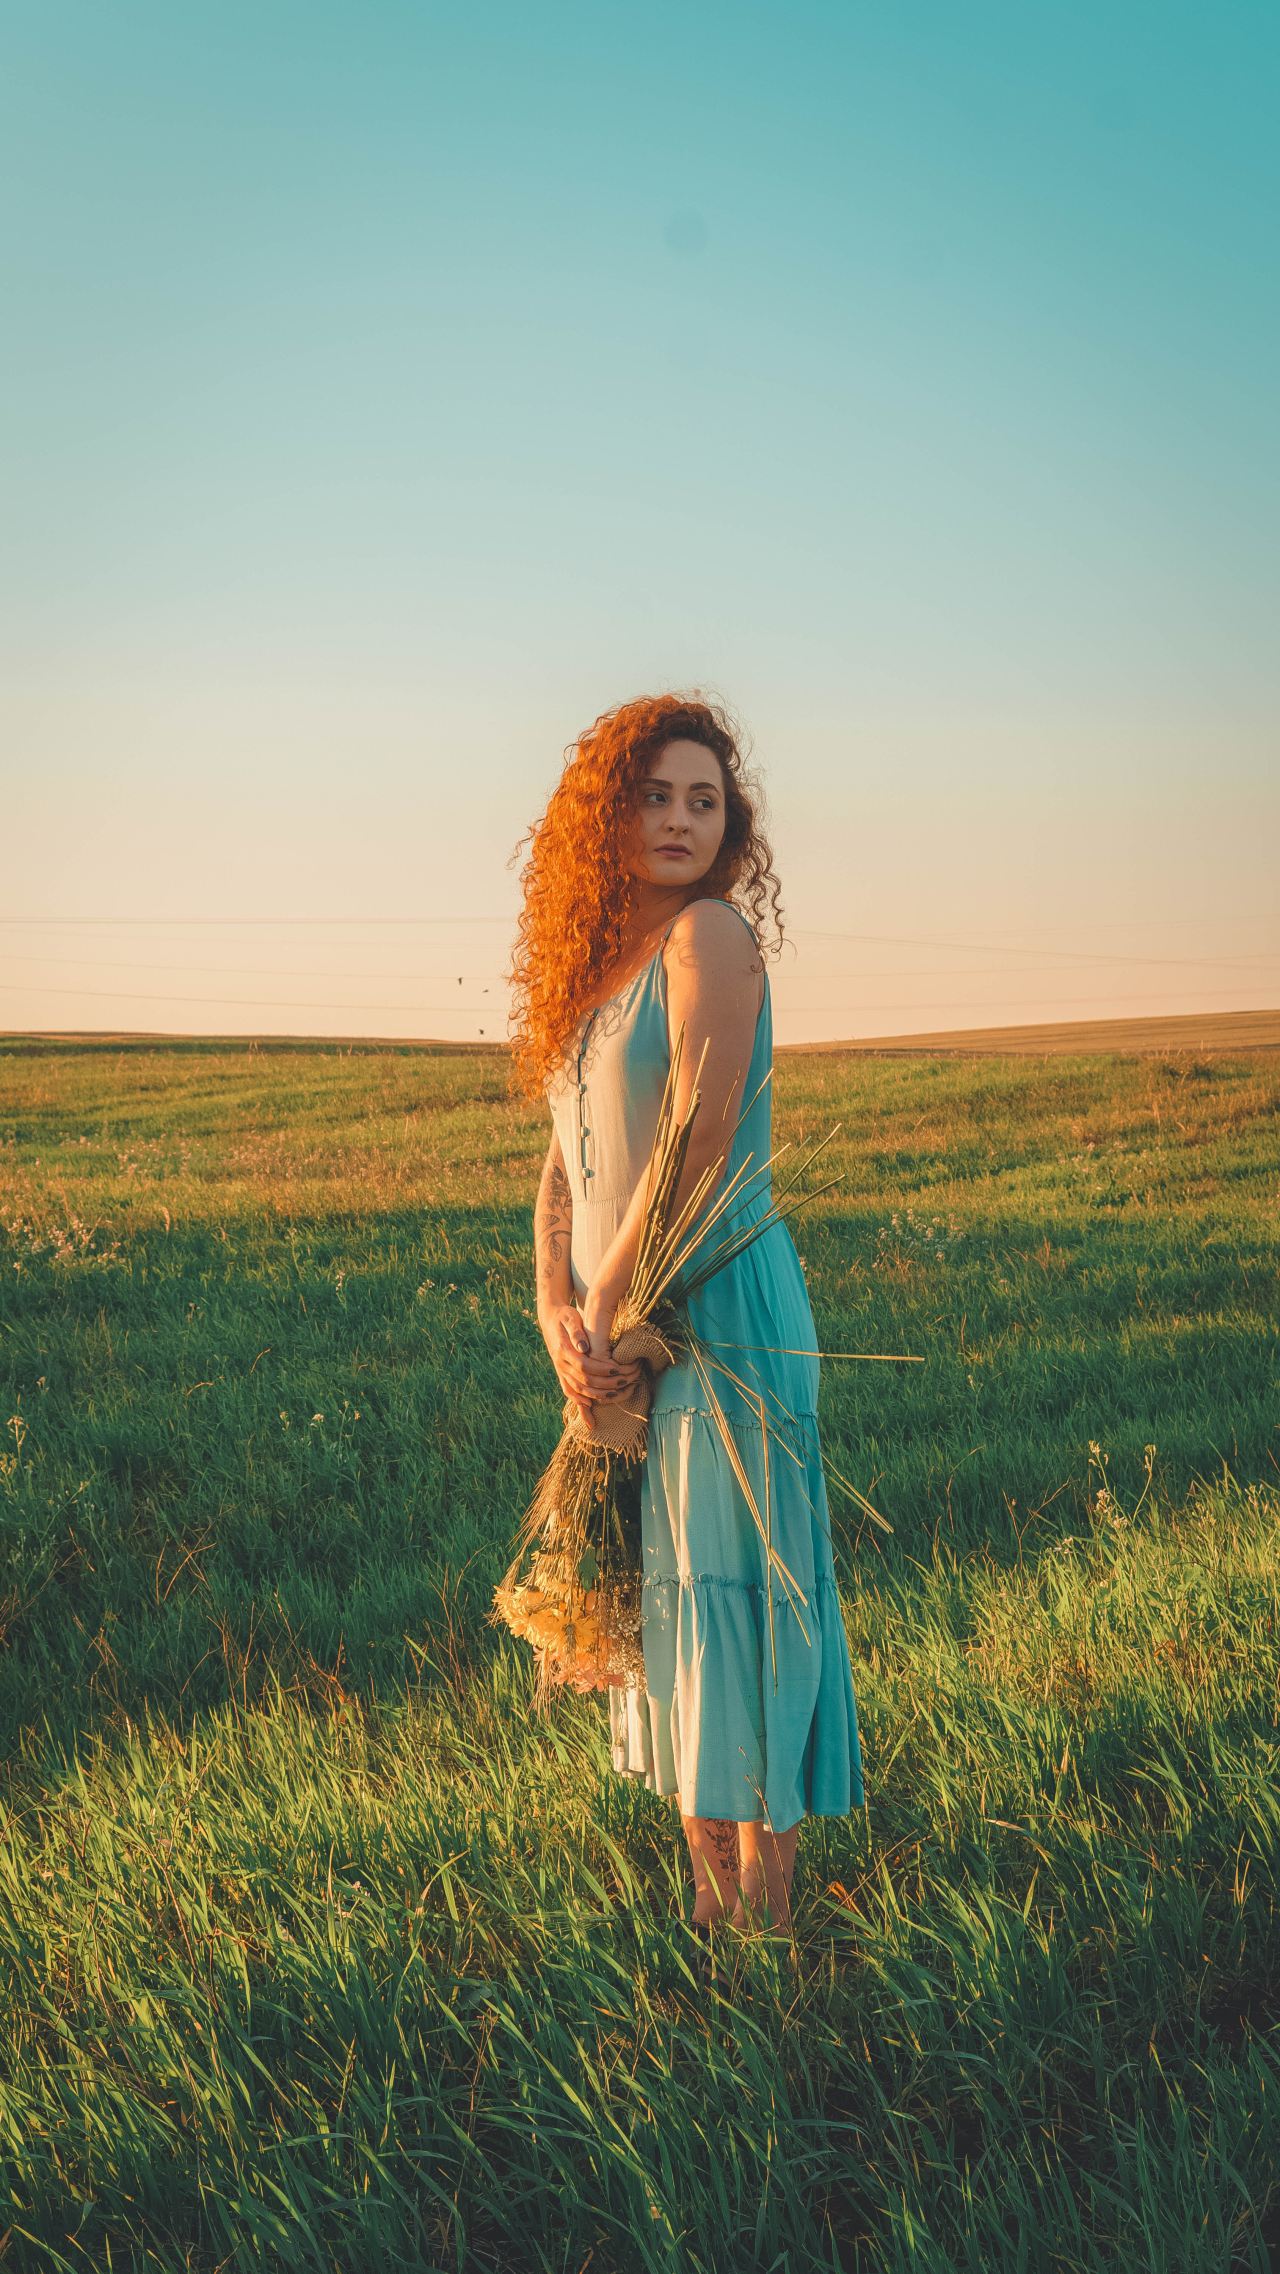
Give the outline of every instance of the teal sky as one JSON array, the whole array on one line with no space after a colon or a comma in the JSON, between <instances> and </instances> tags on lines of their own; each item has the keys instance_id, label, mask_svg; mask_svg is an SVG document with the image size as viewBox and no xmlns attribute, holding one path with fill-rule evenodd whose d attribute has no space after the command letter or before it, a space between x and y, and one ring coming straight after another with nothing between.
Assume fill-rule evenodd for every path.
<instances>
[{"instance_id":1,"label":"teal sky","mask_svg":"<svg viewBox=\"0 0 1280 2274\"><path fill-rule=\"evenodd\" d=\"M795 5L446 7L323 0L12 0L0 6L0 244L3 248L0 757L9 843L0 908L0 1028L502 1036L517 877L507 860L556 779L564 746L604 706L652 687L703 686L743 717L764 777L792 945L772 972L780 1041L1012 1021L1280 1004L1278 692L1280 17L1260 5Z\"/></svg>"}]
</instances>

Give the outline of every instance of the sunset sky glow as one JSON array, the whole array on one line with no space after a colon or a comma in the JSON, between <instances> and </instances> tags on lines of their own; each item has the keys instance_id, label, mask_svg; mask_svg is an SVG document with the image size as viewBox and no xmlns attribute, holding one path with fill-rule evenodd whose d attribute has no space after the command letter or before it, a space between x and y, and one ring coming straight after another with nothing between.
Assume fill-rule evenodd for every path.
<instances>
[{"instance_id":1,"label":"sunset sky glow","mask_svg":"<svg viewBox=\"0 0 1280 2274\"><path fill-rule=\"evenodd\" d=\"M0 92L6 318L0 737L8 847L0 909L0 1029L504 1037L518 840L543 807L568 741L606 705L654 687L707 688L745 722L764 781L790 942L771 971L779 1041L1280 1004L1278 723L1280 310L1273 234L1280 203L1280 18L1259 6L762 6L436 5L63 0L7 10Z\"/></svg>"}]
</instances>

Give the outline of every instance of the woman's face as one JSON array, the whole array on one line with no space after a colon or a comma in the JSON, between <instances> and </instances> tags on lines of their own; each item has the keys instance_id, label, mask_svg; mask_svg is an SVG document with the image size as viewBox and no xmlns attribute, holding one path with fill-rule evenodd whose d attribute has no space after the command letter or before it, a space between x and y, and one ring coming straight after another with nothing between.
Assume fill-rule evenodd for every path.
<instances>
[{"instance_id":1,"label":"woman's face","mask_svg":"<svg viewBox=\"0 0 1280 2274\"><path fill-rule=\"evenodd\" d=\"M727 825L722 770L714 753L699 743L674 739L659 752L637 786L638 805L629 864L632 874L655 886L683 891L710 872Z\"/></svg>"}]
</instances>

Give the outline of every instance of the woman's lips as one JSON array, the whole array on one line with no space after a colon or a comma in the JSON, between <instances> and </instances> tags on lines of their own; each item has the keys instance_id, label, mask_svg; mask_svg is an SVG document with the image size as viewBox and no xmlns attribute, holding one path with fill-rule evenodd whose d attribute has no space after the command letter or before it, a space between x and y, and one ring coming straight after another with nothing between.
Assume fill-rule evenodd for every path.
<instances>
[{"instance_id":1,"label":"woman's lips","mask_svg":"<svg viewBox=\"0 0 1280 2274\"><path fill-rule=\"evenodd\" d=\"M667 846L658 848L660 855L667 857L687 858L691 856L688 848Z\"/></svg>"}]
</instances>

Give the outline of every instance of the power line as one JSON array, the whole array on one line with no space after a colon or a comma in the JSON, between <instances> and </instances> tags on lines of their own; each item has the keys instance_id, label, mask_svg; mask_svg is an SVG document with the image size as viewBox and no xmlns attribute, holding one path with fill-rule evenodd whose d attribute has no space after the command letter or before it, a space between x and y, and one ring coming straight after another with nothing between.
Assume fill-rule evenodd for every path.
<instances>
[{"instance_id":1,"label":"power line","mask_svg":"<svg viewBox=\"0 0 1280 2274\"><path fill-rule=\"evenodd\" d=\"M330 977L349 980L384 979L418 985L443 984L450 980L478 983L483 974L444 972L422 974L400 971L326 969L319 967L246 966L221 964L212 966L182 961L174 957L152 960L50 954L31 955L0 948L0 958L5 962L22 961L44 965L87 964L93 970L116 969L195 972L218 976L299 976L309 980ZM503 975L491 972L491 979L503 983Z\"/></svg>"},{"instance_id":2,"label":"power line","mask_svg":"<svg viewBox=\"0 0 1280 2274\"><path fill-rule=\"evenodd\" d=\"M991 942L958 941L934 936L917 937L817 931L806 929L802 936L863 944L881 944L942 947L967 952L994 952L1019 955L1048 955L1059 960L1116 963L1138 963L1165 967L1170 966L1203 968L1206 963L1223 964L1233 968L1241 961L1254 961L1260 958L1250 954L1221 957L1168 957L1050 948L1042 944L1035 946L1012 945L994 949ZM1260 960L1274 960L1265 950Z\"/></svg>"},{"instance_id":3,"label":"power line","mask_svg":"<svg viewBox=\"0 0 1280 2274\"><path fill-rule=\"evenodd\" d=\"M1241 951L1230 955L1185 957L1053 948L1045 943L1001 945L997 940L963 941L932 935L890 935L828 931L809 927L790 927L795 937L855 944L942 948L958 952L1047 957L1053 960L1038 967L1049 970L1064 962L1141 964L1148 967L1204 969L1207 964L1234 972L1253 963L1274 961L1280 951ZM72 928L154 927L163 929L231 926L386 927L417 925L500 924L514 928L511 917L475 916L179 917L0 917L0 925Z\"/></svg>"},{"instance_id":4,"label":"power line","mask_svg":"<svg viewBox=\"0 0 1280 2274\"><path fill-rule=\"evenodd\" d=\"M473 1016L500 1009L500 1005L451 1004L447 1005L351 1003L271 998L237 998L227 995L196 995L115 989L30 987L21 982L0 983L0 991L34 995L102 999L299 1010L317 1010L335 1014L372 1012L437 1016L457 1011ZM785 1005L788 1015L860 1016L903 1010L914 1012L943 1009L989 1010L1011 1000L999 997L996 1005L974 1005L972 996L949 1001L933 1000L869 1004L858 1002L848 1005ZM1132 1001L1133 991L1125 995L1105 997L1030 998L1025 1008L1062 1007L1069 1005L1110 1005ZM1185 994L1161 998L1163 1003L1186 1003ZM1193 1008L1223 1009L1235 1007L1215 1004Z\"/></svg>"},{"instance_id":5,"label":"power line","mask_svg":"<svg viewBox=\"0 0 1280 2274\"><path fill-rule=\"evenodd\" d=\"M7 962L20 961L42 965L84 964L95 970L114 969L197 972L216 976L299 976L309 980L333 977L350 980L383 979L418 985L442 984L450 980L480 981L483 974L450 972L422 973L368 969L226 965L203 965L174 959L132 959L50 954L30 954L0 948L0 958ZM958 973L952 964L940 967L899 967L891 971L864 970L841 973L812 973L808 975L826 984L847 984L888 977L926 976L965 977L1003 975L1004 965L971 966ZM1280 961L1279 949L1270 955L1213 960L1225 963L1233 974L1242 962L1274 963ZM1058 965L1018 966L1019 976L1056 971ZM505 974L491 971L491 981L505 985ZM1123 962L1130 959L1119 956L1108 960ZM1172 959L1194 963L1195 959Z\"/></svg>"},{"instance_id":6,"label":"power line","mask_svg":"<svg viewBox=\"0 0 1280 2274\"><path fill-rule=\"evenodd\" d=\"M461 1011L473 1016L498 1009L498 1005L451 1004L434 1006L415 1003L334 1003L325 1001L272 998L240 998L219 994L209 995L133 990L118 988L105 990L88 987L32 987L23 982L0 982L0 991L130 1001L166 1002L298 1010L305 1009L331 1012L428 1013L432 1016Z\"/></svg>"},{"instance_id":7,"label":"power line","mask_svg":"<svg viewBox=\"0 0 1280 2274\"><path fill-rule=\"evenodd\" d=\"M297 925L306 927L427 925L475 923L498 924L514 928L516 918L509 916L460 915L437 916L303 916L293 915L249 916L175 916L35 917L0 917L0 924L49 926L75 928L153 927L157 928L239 926L248 928Z\"/></svg>"}]
</instances>

